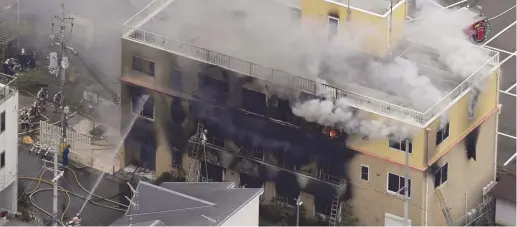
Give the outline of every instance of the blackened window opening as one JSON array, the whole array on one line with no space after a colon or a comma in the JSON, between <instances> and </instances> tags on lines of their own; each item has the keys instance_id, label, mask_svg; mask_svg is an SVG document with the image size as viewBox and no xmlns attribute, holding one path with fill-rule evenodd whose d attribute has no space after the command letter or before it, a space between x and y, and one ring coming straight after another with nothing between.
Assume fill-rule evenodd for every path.
<instances>
[{"instance_id":1,"label":"blackened window opening","mask_svg":"<svg viewBox=\"0 0 517 227\"><path fill-rule=\"evenodd\" d=\"M201 90L202 94L202 99L213 102L215 104L220 105L224 105L226 102L228 97L229 89L228 84L227 84L222 81L218 81L220 80L213 79L207 76L203 76L202 79L202 85Z\"/></svg>"},{"instance_id":2,"label":"blackened window opening","mask_svg":"<svg viewBox=\"0 0 517 227\"><path fill-rule=\"evenodd\" d=\"M133 56L132 59L132 69L136 71L144 73L148 75L153 76L155 75L155 63L153 62L139 57Z\"/></svg>"},{"instance_id":3,"label":"blackened window opening","mask_svg":"<svg viewBox=\"0 0 517 227\"><path fill-rule=\"evenodd\" d=\"M5 167L6 158L5 155L5 151L1 151L3 152L0 154L0 169Z\"/></svg>"},{"instance_id":4,"label":"blackened window opening","mask_svg":"<svg viewBox=\"0 0 517 227\"><path fill-rule=\"evenodd\" d=\"M405 192L404 185L405 187L405 178L401 176L399 176L395 174L389 173L388 176L388 191L394 193L396 193L403 196ZM408 179L409 186L408 189L408 196L411 197L411 179Z\"/></svg>"},{"instance_id":5,"label":"blackened window opening","mask_svg":"<svg viewBox=\"0 0 517 227\"><path fill-rule=\"evenodd\" d=\"M181 92L183 91L183 79L182 72L178 70L173 70L171 77L171 87L175 90Z\"/></svg>"},{"instance_id":6,"label":"blackened window opening","mask_svg":"<svg viewBox=\"0 0 517 227\"><path fill-rule=\"evenodd\" d=\"M406 145L407 143L405 142L409 142L409 152L411 155L412 151L412 141L408 139L404 139L406 140L397 141L393 140L389 140L389 147L402 151L406 151L407 146Z\"/></svg>"},{"instance_id":7,"label":"blackened window opening","mask_svg":"<svg viewBox=\"0 0 517 227\"><path fill-rule=\"evenodd\" d=\"M447 163L441 167L437 170L435 171L434 176L434 184L435 188L438 187L443 184L448 180L448 163Z\"/></svg>"},{"instance_id":8,"label":"blackened window opening","mask_svg":"<svg viewBox=\"0 0 517 227\"><path fill-rule=\"evenodd\" d=\"M1 113L0 116L0 133L3 133L5 131L6 127L6 113L5 111Z\"/></svg>"},{"instance_id":9,"label":"blackened window opening","mask_svg":"<svg viewBox=\"0 0 517 227\"><path fill-rule=\"evenodd\" d=\"M448 138L449 134L449 124L448 122L445 126L437 131L436 140L436 144L437 146L447 138Z\"/></svg>"},{"instance_id":10,"label":"blackened window opening","mask_svg":"<svg viewBox=\"0 0 517 227\"><path fill-rule=\"evenodd\" d=\"M265 115L266 113L267 107L266 102L266 98L265 94L258 92L242 88L242 107L246 110L261 115Z\"/></svg>"}]
</instances>

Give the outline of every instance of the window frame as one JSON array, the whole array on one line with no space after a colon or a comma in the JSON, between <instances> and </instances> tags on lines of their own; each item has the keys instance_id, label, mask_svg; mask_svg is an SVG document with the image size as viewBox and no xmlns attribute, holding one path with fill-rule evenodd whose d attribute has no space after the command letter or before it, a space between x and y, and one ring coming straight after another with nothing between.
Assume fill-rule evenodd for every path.
<instances>
[{"instance_id":1,"label":"window frame","mask_svg":"<svg viewBox=\"0 0 517 227\"><path fill-rule=\"evenodd\" d=\"M387 172L386 179L386 189L387 193L389 193L393 195L398 196L404 197L404 195L401 190L402 188L400 187L401 183L401 182L405 182L400 180L404 178L405 177L391 172ZM398 191L396 192L389 190L389 178L390 174L397 176L399 178ZM411 198L412 186L412 180L409 176L408 181L409 186L408 189L408 198L412 199Z\"/></svg>"},{"instance_id":2,"label":"window frame","mask_svg":"<svg viewBox=\"0 0 517 227\"><path fill-rule=\"evenodd\" d=\"M411 139L405 139L401 140L397 142L393 140L388 139L388 147L395 150L399 151L406 152L406 150L402 150L402 142L406 142L406 140L410 141L409 142L410 149L409 150L409 154L411 155L413 151L413 144ZM392 147L392 142L394 142L398 143L399 147L398 148L393 146Z\"/></svg>"},{"instance_id":3,"label":"window frame","mask_svg":"<svg viewBox=\"0 0 517 227\"><path fill-rule=\"evenodd\" d=\"M137 55L132 55L132 62L131 67L132 71L134 71L148 75L154 77L156 73L155 74L156 67L155 69L156 64L155 62L150 60L151 59L144 58ZM142 70L140 70L134 66L135 64L135 60L138 59L142 61ZM152 68L151 66L152 64Z\"/></svg>"},{"instance_id":4,"label":"window frame","mask_svg":"<svg viewBox=\"0 0 517 227\"><path fill-rule=\"evenodd\" d=\"M6 132L6 111L4 111L0 113L0 134L2 134L5 130Z\"/></svg>"},{"instance_id":5,"label":"window frame","mask_svg":"<svg viewBox=\"0 0 517 227\"><path fill-rule=\"evenodd\" d=\"M1 152L0 155L0 169L3 169L5 167L6 161L6 154L5 150Z\"/></svg>"},{"instance_id":6,"label":"window frame","mask_svg":"<svg viewBox=\"0 0 517 227\"><path fill-rule=\"evenodd\" d=\"M439 189L440 188L448 182L448 162L438 168L437 170L433 172L433 184L435 189ZM439 171L440 173L440 182L437 186L436 183L436 175ZM446 165L446 170L447 170L445 174L447 180L443 181L443 177L444 175L443 170Z\"/></svg>"},{"instance_id":7,"label":"window frame","mask_svg":"<svg viewBox=\"0 0 517 227\"><path fill-rule=\"evenodd\" d=\"M370 168L369 166L362 164L361 165L360 174L360 178L362 181L369 182L369 175L370 171L369 173ZM363 179L363 168L366 168L367 172L366 173L366 179L367 180Z\"/></svg>"},{"instance_id":8,"label":"window frame","mask_svg":"<svg viewBox=\"0 0 517 227\"><path fill-rule=\"evenodd\" d=\"M436 146L438 146L450 136L450 122L447 122L445 127L436 131ZM443 132L446 132L446 136L444 138L445 133ZM441 134L441 136L438 135Z\"/></svg>"},{"instance_id":9,"label":"window frame","mask_svg":"<svg viewBox=\"0 0 517 227\"><path fill-rule=\"evenodd\" d=\"M338 35L339 34L340 22L340 18L334 16L328 15L327 20L328 34L328 38L331 39ZM329 22L332 20L337 22L336 33L331 36L330 31L331 27L331 23Z\"/></svg>"},{"instance_id":10,"label":"window frame","mask_svg":"<svg viewBox=\"0 0 517 227\"><path fill-rule=\"evenodd\" d=\"M155 100L150 97L149 98L146 102L146 105L149 101L153 102L153 117L151 118L144 116L143 115L143 110L144 110L143 108L141 112L140 110L140 113L135 113L137 112L133 111L133 99L131 99L130 106L130 111L135 114L138 114L139 116L140 117L150 121L154 121L156 114L156 109L154 101ZM145 107L145 104L144 105Z\"/></svg>"}]
</instances>

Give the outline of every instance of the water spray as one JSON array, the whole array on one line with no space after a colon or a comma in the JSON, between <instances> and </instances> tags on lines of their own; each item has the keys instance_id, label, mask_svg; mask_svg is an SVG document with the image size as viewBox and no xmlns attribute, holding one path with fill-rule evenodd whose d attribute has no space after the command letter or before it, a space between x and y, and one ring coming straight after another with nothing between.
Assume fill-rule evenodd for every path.
<instances>
[{"instance_id":1,"label":"water spray","mask_svg":"<svg viewBox=\"0 0 517 227\"><path fill-rule=\"evenodd\" d=\"M137 107L134 112L134 114L126 128L123 133L120 141L117 145L112 151L112 153L108 160L113 160L116 156L120 150L133 125L134 125L139 116L139 112L143 110L143 108L149 97L149 95L143 95L140 99L138 103ZM78 215L81 214L81 213L86 206L95 190L99 185L105 173L106 172L102 172L90 191L90 192L87 198L78 213Z\"/></svg>"}]
</instances>

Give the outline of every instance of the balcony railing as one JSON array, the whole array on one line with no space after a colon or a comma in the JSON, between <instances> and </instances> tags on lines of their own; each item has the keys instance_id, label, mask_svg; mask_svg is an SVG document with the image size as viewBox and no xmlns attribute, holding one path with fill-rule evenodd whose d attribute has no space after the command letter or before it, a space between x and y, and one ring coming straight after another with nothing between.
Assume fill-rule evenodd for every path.
<instances>
[{"instance_id":1,"label":"balcony railing","mask_svg":"<svg viewBox=\"0 0 517 227\"><path fill-rule=\"evenodd\" d=\"M6 74L0 73L0 104L7 100L16 93L16 90L13 85L15 80L15 78Z\"/></svg>"},{"instance_id":2,"label":"balcony railing","mask_svg":"<svg viewBox=\"0 0 517 227\"><path fill-rule=\"evenodd\" d=\"M149 17L170 1L165 0L156 0L134 17L124 24L124 38L130 40L145 44L208 64L215 65L219 67L275 84L282 84L291 83L292 89L299 90L314 95L326 94L335 99L345 99L351 106L373 112L390 116L399 120L424 126L445 108L453 100L460 95L470 87L472 82L478 80L485 75L481 75L487 70L479 70L475 72L439 102L424 113L386 102L370 97L323 84L278 70L266 67L220 53L172 39L164 36L140 29L141 23L139 24L134 22L140 13L147 17L145 20L149 20ZM490 51L490 58L480 69L487 67L495 68L499 59L498 53L494 51Z\"/></svg>"},{"instance_id":3,"label":"balcony railing","mask_svg":"<svg viewBox=\"0 0 517 227\"><path fill-rule=\"evenodd\" d=\"M266 162L255 157L242 155L241 152L237 152L231 151L224 147L218 146L214 144L208 139L206 143L206 148L209 149L216 150L228 153L235 156L249 160L250 160L259 164L274 168L294 174L303 176L309 179L322 182L338 187L345 183L346 181L337 177L327 174L320 170L317 177L314 177L304 172L296 170L291 170L275 165ZM189 143L197 144L202 145L200 135L196 134L189 139ZM238 150L245 149L241 147ZM188 155L192 158L196 158L190 155ZM246 152L249 153L251 152Z\"/></svg>"}]
</instances>

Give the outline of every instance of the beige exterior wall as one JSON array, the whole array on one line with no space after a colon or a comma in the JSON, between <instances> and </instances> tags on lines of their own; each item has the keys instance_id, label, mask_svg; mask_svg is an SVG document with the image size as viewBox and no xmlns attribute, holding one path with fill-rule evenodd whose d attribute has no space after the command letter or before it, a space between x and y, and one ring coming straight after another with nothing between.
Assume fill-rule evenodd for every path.
<instances>
[{"instance_id":1,"label":"beige exterior wall","mask_svg":"<svg viewBox=\"0 0 517 227\"><path fill-rule=\"evenodd\" d=\"M489 116L481 125L479 133L479 138L477 142L477 154L476 161L466 158L466 149L463 141L459 143L448 153L439 159L437 163L441 166L448 162L448 178L447 182L440 186L438 190L441 190L446 204L450 209L451 216L454 221L459 220L468 211L482 202L482 189L494 180L495 158L494 145L497 134L496 130L497 120L497 112ZM439 201L435 193L433 177L428 177L429 202L428 225L446 225Z\"/></svg>"}]
</instances>

